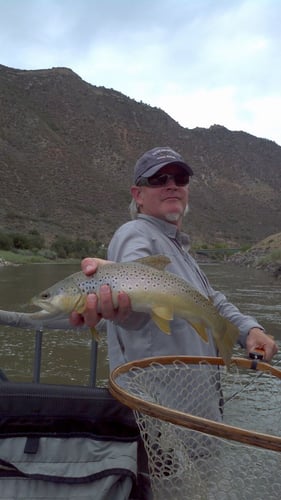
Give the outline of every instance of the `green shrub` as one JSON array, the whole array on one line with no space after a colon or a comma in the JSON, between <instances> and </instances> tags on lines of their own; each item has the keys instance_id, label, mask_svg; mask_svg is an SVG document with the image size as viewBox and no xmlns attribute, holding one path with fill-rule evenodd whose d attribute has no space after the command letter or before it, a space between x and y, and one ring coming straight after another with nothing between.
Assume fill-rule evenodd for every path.
<instances>
[{"instance_id":1,"label":"green shrub","mask_svg":"<svg viewBox=\"0 0 281 500\"><path fill-rule=\"evenodd\" d=\"M272 263L276 263L281 262L281 251L280 249L276 249L272 251L272 252L265 255L264 255L258 259L258 265L265 266Z\"/></svg>"},{"instance_id":2,"label":"green shrub","mask_svg":"<svg viewBox=\"0 0 281 500\"><path fill-rule=\"evenodd\" d=\"M106 253L104 246L99 242L92 240L88 240L80 238L72 239L68 238L65 236L57 236L55 240L51 245L50 250L56 253L59 258L77 258L82 259L88 256L94 256L104 258Z\"/></svg>"},{"instance_id":3,"label":"green shrub","mask_svg":"<svg viewBox=\"0 0 281 500\"><path fill-rule=\"evenodd\" d=\"M8 234L2 231L0 231L0 249L5 250L10 250L13 245L13 241L11 236Z\"/></svg>"},{"instance_id":4,"label":"green shrub","mask_svg":"<svg viewBox=\"0 0 281 500\"><path fill-rule=\"evenodd\" d=\"M10 235L12 239L12 246L16 249L29 249L27 250L39 249L43 247L44 245L44 239L36 230L32 230L28 234L19 232L14 232L10 233Z\"/></svg>"},{"instance_id":5,"label":"green shrub","mask_svg":"<svg viewBox=\"0 0 281 500\"><path fill-rule=\"evenodd\" d=\"M102 258L105 258L106 252L105 246L98 241L94 240L87 240L79 237L75 239L67 237L63 235L56 236L56 238L49 248L45 248L45 241L43 236L36 230L29 231L29 233L16 232L5 232L4 230L0 230L0 249L6 251L10 250L18 254L27 255L33 255L36 257L41 257L52 260L56 259L57 257L62 259L71 258L76 258L81 259L87 256L94 256Z\"/></svg>"},{"instance_id":6,"label":"green shrub","mask_svg":"<svg viewBox=\"0 0 281 500\"><path fill-rule=\"evenodd\" d=\"M29 247L28 239L26 235L22 233L16 232L11 234L13 245L13 247L16 249L28 249Z\"/></svg>"},{"instance_id":7,"label":"green shrub","mask_svg":"<svg viewBox=\"0 0 281 500\"><path fill-rule=\"evenodd\" d=\"M50 250L56 253L56 255L60 258L66 258L68 255L70 250L69 241L63 236L57 236L54 242L50 245Z\"/></svg>"},{"instance_id":8,"label":"green shrub","mask_svg":"<svg viewBox=\"0 0 281 500\"><path fill-rule=\"evenodd\" d=\"M276 249L271 252L271 257L272 261L277 262L281 261L281 249Z\"/></svg>"},{"instance_id":9,"label":"green shrub","mask_svg":"<svg viewBox=\"0 0 281 500\"><path fill-rule=\"evenodd\" d=\"M44 259L55 260L57 257L57 253L49 249L45 248L38 251L37 255L46 258Z\"/></svg>"},{"instance_id":10,"label":"green shrub","mask_svg":"<svg viewBox=\"0 0 281 500\"><path fill-rule=\"evenodd\" d=\"M44 247L45 243L44 237L36 230L30 230L27 236L29 241L29 248L31 248L40 249Z\"/></svg>"}]
</instances>

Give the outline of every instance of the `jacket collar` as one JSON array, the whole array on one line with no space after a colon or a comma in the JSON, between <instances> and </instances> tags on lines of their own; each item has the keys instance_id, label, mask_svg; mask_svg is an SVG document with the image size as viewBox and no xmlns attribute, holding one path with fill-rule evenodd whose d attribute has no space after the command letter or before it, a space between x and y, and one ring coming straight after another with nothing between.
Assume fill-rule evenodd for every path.
<instances>
[{"instance_id":1,"label":"jacket collar","mask_svg":"<svg viewBox=\"0 0 281 500\"><path fill-rule=\"evenodd\" d=\"M155 217L144 214L138 214L137 218L146 220L150 222L154 225L167 236L170 238L176 239L180 234L176 225Z\"/></svg>"}]
</instances>

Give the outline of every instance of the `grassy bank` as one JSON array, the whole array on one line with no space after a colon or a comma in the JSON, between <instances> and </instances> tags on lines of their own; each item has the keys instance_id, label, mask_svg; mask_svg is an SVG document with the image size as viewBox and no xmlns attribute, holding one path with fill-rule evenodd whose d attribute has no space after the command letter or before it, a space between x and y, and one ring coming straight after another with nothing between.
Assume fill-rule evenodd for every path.
<instances>
[{"instance_id":1,"label":"grassy bank","mask_svg":"<svg viewBox=\"0 0 281 500\"><path fill-rule=\"evenodd\" d=\"M69 238L63 235L58 235L54 236L53 241L47 245L43 236L34 230L27 233L3 231L0 226L0 264L7 262L14 264L37 263L60 262L77 262L87 256L105 257L106 249L104 244L93 239L86 240L78 237L74 238Z\"/></svg>"},{"instance_id":2,"label":"grassy bank","mask_svg":"<svg viewBox=\"0 0 281 500\"><path fill-rule=\"evenodd\" d=\"M31 253L14 252L6 250L0 250L0 266L2 261L17 265L23 264L40 263L73 263L80 262L80 259L69 258L67 259L58 258L54 260L51 260L36 253L33 254Z\"/></svg>"}]
</instances>

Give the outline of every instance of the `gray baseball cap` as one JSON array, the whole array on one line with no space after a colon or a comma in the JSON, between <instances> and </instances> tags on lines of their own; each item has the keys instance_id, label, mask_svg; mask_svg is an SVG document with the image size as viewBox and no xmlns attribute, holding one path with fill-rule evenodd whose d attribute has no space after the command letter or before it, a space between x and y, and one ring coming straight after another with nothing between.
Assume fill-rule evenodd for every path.
<instances>
[{"instance_id":1,"label":"gray baseball cap","mask_svg":"<svg viewBox=\"0 0 281 500\"><path fill-rule=\"evenodd\" d=\"M133 181L135 185L141 177L151 177L159 170L163 167L170 164L175 164L181 166L189 175L193 175L193 171L189 165L185 162L181 155L176 152L169 147L157 147L148 151L141 156L137 161L135 165L134 172L134 177Z\"/></svg>"}]
</instances>

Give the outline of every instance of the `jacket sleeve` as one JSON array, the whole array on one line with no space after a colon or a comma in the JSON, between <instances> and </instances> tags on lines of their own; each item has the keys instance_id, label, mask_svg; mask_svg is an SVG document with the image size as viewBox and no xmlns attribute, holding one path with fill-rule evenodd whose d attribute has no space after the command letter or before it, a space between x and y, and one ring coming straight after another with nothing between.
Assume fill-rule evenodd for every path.
<instances>
[{"instance_id":1,"label":"jacket sleeve","mask_svg":"<svg viewBox=\"0 0 281 500\"><path fill-rule=\"evenodd\" d=\"M245 349L247 336L250 330L255 327L265 330L257 321L254 317L241 313L238 308L228 301L223 293L216 291L212 289L212 293L210 297L214 305L222 316L226 317L229 321L236 325L239 330L240 334L238 339L238 343Z\"/></svg>"},{"instance_id":2,"label":"jacket sleeve","mask_svg":"<svg viewBox=\"0 0 281 500\"><path fill-rule=\"evenodd\" d=\"M254 317L247 315L243 314L237 307L227 300L226 296L222 293L213 289L209 282L208 278L202 271L199 267L195 260L194 264L197 268L198 273L200 274L201 280L205 287L207 296L210 298L220 314L226 318L232 323L237 326L240 333L238 340L238 344L245 349L246 345L246 341L248 334L251 329L255 327L260 329L264 331L264 329L257 321Z\"/></svg>"}]
</instances>

